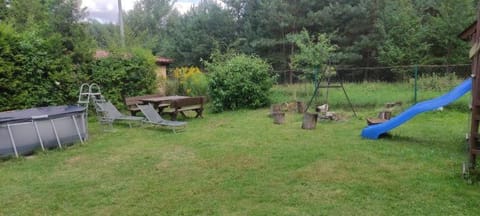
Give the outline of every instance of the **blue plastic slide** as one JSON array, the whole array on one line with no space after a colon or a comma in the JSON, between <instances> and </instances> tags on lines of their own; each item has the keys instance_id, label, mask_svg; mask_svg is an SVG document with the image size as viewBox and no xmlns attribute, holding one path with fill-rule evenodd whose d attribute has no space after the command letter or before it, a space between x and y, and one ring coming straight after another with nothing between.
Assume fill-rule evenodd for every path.
<instances>
[{"instance_id":1,"label":"blue plastic slide","mask_svg":"<svg viewBox=\"0 0 480 216\"><path fill-rule=\"evenodd\" d=\"M389 131L397 127L419 114L424 112L433 110L446 105L458 99L465 94L471 90L472 86L472 82L471 77L462 83L451 91L439 97L429 100L418 103L412 106L397 116L383 123L369 126L363 129L362 134L361 132L362 137L370 139L378 139L380 135Z\"/></svg>"}]
</instances>

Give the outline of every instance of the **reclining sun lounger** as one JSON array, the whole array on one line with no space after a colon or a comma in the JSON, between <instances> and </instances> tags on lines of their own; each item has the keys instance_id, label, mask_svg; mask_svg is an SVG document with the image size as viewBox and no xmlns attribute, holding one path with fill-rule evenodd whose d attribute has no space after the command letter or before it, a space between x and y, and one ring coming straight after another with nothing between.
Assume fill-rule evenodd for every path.
<instances>
[{"instance_id":1,"label":"reclining sun lounger","mask_svg":"<svg viewBox=\"0 0 480 216\"><path fill-rule=\"evenodd\" d=\"M176 121L172 121L163 119L155 110L151 104L141 105L137 104L137 105L140 110L144 115L147 118L144 122L163 127L170 129L172 129L174 133L175 133L177 129L184 130L188 122Z\"/></svg>"},{"instance_id":2,"label":"reclining sun lounger","mask_svg":"<svg viewBox=\"0 0 480 216\"><path fill-rule=\"evenodd\" d=\"M97 101L95 102L95 106L97 113L98 113L100 122L104 124L109 124L111 128L112 127L114 126L112 124L116 121L128 121L130 128L131 126L131 122L135 122L135 121L139 122L145 119L142 117L130 116L122 114L111 102L107 101Z\"/></svg>"}]
</instances>

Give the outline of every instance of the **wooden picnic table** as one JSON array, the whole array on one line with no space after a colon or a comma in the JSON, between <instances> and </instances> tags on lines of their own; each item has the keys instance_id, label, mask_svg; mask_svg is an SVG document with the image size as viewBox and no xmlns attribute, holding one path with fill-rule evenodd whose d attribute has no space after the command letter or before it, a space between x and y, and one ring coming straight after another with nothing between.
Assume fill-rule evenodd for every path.
<instances>
[{"instance_id":1,"label":"wooden picnic table","mask_svg":"<svg viewBox=\"0 0 480 216\"><path fill-rule=\"evenodd\" d=\"M144 103L149 103L153 105L153 107L158 107L159 113L161 113L165 107L168 107L172 101L179 99L190 98L187 96L180 96L177 95L173 96L158 96L145 98L139 99Z\"/></svg>"},{"instance_id":2,"label":"wooden picnic table","mask_svg":"<svg viewBox=\"0 0 480 216\"><path fill-rule=\"evenodd\" d=\"M159 97L151 97L140 99L143 103L151 103L154 107L158 107L159 114L166 113L171 114L172 120L176 120L177 115L180 114L186 117L185 112L188 111L195 111L197 115L194 117L202 117L203 107L205 101L204 97L199 97L177 96L163 96ZM169 109L165 111L164 110L167 106Z\"/></svg>"}]
</instances>

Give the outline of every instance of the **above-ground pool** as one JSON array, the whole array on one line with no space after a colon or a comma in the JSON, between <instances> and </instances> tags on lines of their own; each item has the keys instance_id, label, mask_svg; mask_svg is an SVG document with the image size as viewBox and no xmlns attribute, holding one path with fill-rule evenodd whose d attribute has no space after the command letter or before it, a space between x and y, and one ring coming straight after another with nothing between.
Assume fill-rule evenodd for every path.
<instances>
[{"instance_id":1,"label":"above-ground pool","mask_svg":"<svg viewBox=\"0 0 480 216\"><path fill-rule=\"evenodd\" d=\"M0 112L0 157L25 155L33 153L37 149L61 148L79 141L82 142L87 138L87 128L86 123L85 108L80 106L53 106L30 109Z\"/></svg>"}]
</instances>

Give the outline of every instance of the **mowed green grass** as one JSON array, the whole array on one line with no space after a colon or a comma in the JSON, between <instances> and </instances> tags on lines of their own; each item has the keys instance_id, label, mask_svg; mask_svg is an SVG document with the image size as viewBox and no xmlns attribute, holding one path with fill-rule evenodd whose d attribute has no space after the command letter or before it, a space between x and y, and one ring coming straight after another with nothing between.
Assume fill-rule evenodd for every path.
<instances>
[{"instance_id":1,"label":"mowed green grass","mask_svg":"<svg viewBox=\"0 0 480 216\"><path fill-rule=\"evenodd\" d=\"M412 90L409 84L364 83L360 84L346 84L346 89L359 114L358 118L353 117L342 91L338 89L330 90L329 107L342 116L342 121L319 123L314 131L300 130L302 114L287 113L285 125L274 125L268 115L268 109L232 111L219 114L207 113L204 119L188 119L188 130L178 134L156 128L115 126L115 132L106 132L92 119L90 126L90 138L85 145L76 145L64 150L54 150L27 157L0 162L0 215L230 215L449 215L453 214L476 215L479 197L478 185L468 185L461 177L461 165L466 159L466 146L464 138L469 126L469 114L466 108L470 98L465 96L441 112L431 112L420 115L393 131L390 138L379 140L365 140L360 137L361 130L365 125L365 118L376 114L386 102L401 101L405 104L394 112L398 113L412 103ZM273 102L278 103L296 99L309 100L303 85L274 87ZM419 101L443 94L447 91L420 91Z\"/></svg>"},{"instance_id":2,"label":"mowed green grass","mask_svg":"<svg viewBox=\"0 0 480 216\"><path fill-rule=\"evenodd\" d=\"M395 83L373 82L368 83L345 83L344 87L352 104L358 108L378 108L384 104L390 102L402 102L405 108L414 103L414 83ZM291 100L309 101L312 97L314 91L313 84L309 83L305 84L285 85L279 85L274 87L272 99L272 103L280 103ZM452 81L450 85L443 84L441 90L432 90L419 85L417 92L417 102L428 100L446 93L455 87L464 80ZM330 88L328 91L328 102L331 107L350 107L342 89L340 88ZM470 103L470 95L468 92L467 96L463 97L449 106L457 110L468 111L466 104ZM314 101L320 104L326 103L327 88L319 89L318 95ZM338 85L338 83L334 83L331 85Z\"/></svg>"},{"instance_id":3,"label":"mowed green grass","mask_svg":"<svg viewBox=\"0 0 480 216\"><path fill-rule=\"evenodd\" d=\"M204 119L188 119L188 130L178 134L156 128L131 128L116 125L116 132L102 132L101 127L94 122L90 124L90 138L85 145L76 145L65 150L54 150L28 157L0 162L0 215L280 215L478 215L479 185L468 185L461 177L461 165L466 159L464 135L468 129L468 113L448 110L423 114L391 132L392 138L379 140L365 140L360 137L361 130L365 125L365 117L372 114L372 110L362 110L359 118L353 118L348 110L341 112L346 120L335 122L320 122L315 130L309 131L300 129L302 115L288 112L285 125L274 125L267 116L268 108L250 111L243 110L218 114L207 113Z\"/></svg>"}]
</instances>

